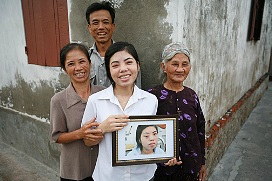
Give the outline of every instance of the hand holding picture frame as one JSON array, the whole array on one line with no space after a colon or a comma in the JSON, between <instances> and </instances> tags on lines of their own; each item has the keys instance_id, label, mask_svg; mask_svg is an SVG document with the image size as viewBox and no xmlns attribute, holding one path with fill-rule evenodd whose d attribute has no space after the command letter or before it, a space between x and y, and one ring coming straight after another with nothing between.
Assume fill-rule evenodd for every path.
<instances>
[{"instance_id":1,"label":"hand holding picture frame","mask_svg":"<svg viewBox=\"0 0 272 181\"><path fill-rule=\"evenodd\" d=\"M112 160L112 165L115 166L134 165L141 164L166 162L174 157L178 159L177 132L177 115L157 115L153 116L129 116L130 121L127 126L120 130L112 133L112 143L113 141L112 152L113 157Z\"/></svg>"}]
</instances>

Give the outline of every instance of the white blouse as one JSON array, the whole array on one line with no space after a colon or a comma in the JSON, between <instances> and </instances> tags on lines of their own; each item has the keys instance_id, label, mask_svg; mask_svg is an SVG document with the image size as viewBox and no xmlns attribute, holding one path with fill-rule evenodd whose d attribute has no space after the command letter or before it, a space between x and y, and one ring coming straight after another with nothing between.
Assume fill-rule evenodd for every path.
<instances>
[{"instance_id":1,"label":"white blouse","mask_svg":"<svg viewBox=\"0 0 272 181\"><path fill-rule=\"evenodd\" d=\"M130 98L124 110L122 108L118 100L113 93L113 87L111 86L99 92L94 94L89 97L83 117L81 125L89 121L96 116L96 121L101 123L111 115L125 114L130 116L135 115L156 115L157 108L158 104L158 100L154 95L140 89L135 85L133 94ZM110 180L117 181L146 181L150 180L153 176L157 167L156 164L130 165L132 166L112 166L112 133L106 133L103 140L99 144L99 151L97 160L93 176L94 181L106 181Z\"/></svg>"}]
</instances>

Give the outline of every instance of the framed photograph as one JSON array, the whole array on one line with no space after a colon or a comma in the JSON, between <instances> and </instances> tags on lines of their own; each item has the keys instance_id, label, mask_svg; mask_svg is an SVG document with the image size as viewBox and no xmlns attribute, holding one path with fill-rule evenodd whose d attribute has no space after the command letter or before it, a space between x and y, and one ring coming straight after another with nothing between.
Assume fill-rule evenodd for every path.
<instances>
[{"instance_id":1,"label":"framed photograph","mask_svg":"<svg viewBox=\"0 0 272 181\"><path fill-rule=\"evenodd\" d=\"M139 164L167 162L171 159L178 156L178 152L177 131L178 128L177 123L177 115L158 115L154 116L129 116L130 121L127 126L120 130L112 133L112 139L113 144L112 149L112 165L114 166L135 165Z\"/></svg>"}]
</instances>

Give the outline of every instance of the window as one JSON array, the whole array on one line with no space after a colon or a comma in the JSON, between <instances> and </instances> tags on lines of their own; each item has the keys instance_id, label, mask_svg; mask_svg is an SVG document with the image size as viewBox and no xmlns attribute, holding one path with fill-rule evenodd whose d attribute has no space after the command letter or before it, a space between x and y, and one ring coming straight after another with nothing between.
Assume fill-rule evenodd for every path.
<instances>
[{"instance_id":1,"label":"window","mask_svg":"<svg viewBox=\"0 0 272 181\"><path fill-rule=\"evenodd\" d=\"M248 39L249 41L253 40L258 41L256 40L260 40L261 28L262 24L263 12L264 8L265 0L252 0L251 7L250 17L249 28Z\"/></svg>"},{"instance_id":2,"label":"window","mask_svg":"<svg viewBox=\"0 0 272 181\"><path fill-rule=\"evenodd\" d=\"M69 42L69 30L68 19L67 0L21 0L24 20L26 43L25 51L28 56L28 64L34 64L48 66L59 66L59 55L61 48Z\"/></svg>"}]
</instances>

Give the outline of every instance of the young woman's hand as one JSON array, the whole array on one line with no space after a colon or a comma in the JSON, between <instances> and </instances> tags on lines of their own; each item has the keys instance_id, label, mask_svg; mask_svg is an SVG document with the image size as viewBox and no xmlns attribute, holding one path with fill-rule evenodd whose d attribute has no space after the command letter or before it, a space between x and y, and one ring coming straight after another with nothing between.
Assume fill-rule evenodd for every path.
<instances>
[{"instance_id":1,"label":"young woman's hand","mask_svg":"<svg viewBox=\"0 0 272 181\"><path fill-rule=\"evenodd\" d=\"M123 129L123 127L125 127L129 121L129 116L125 115L111 115L99 125L98 128L102 130L103 133L110 132L118 131L119 130Z\"/></svg>"}]
</instances>

